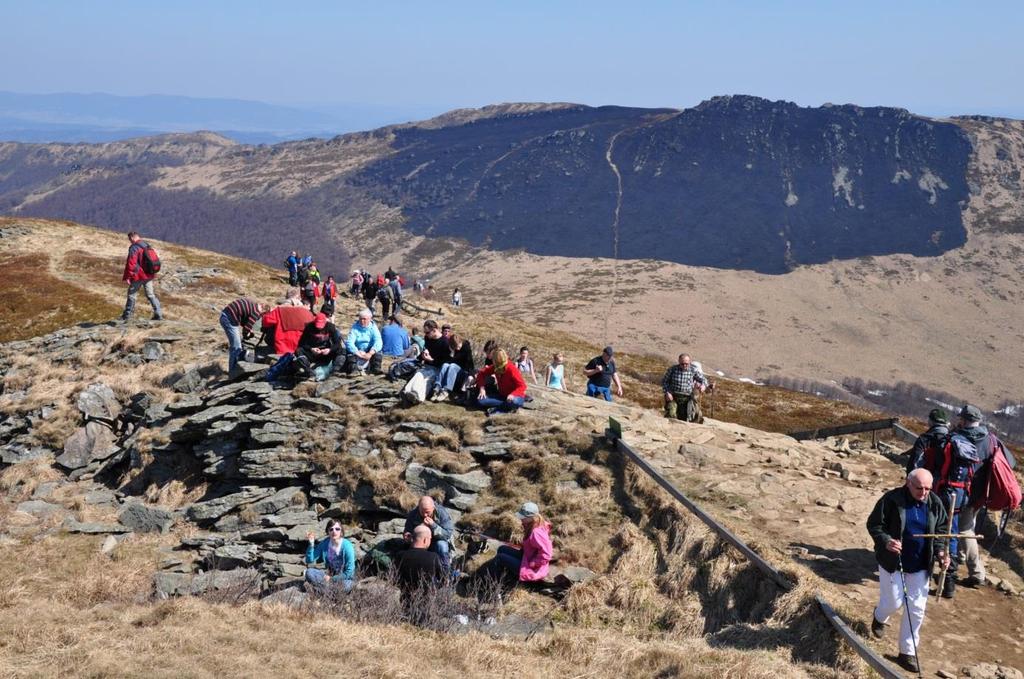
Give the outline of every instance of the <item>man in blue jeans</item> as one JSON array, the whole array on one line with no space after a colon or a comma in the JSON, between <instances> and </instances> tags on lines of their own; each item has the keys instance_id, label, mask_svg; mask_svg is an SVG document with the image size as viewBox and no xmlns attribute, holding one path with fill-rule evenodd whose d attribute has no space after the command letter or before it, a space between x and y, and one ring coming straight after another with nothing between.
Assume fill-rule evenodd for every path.
<instances>
[{"instance_id":1,"label":"man in blue jeans","mask_svg":"<svg viewBox=\"0 0 1024 679\"><path fill-rule=\"evenodd\" d=\"M220 318L220 323L225 332L229 347L229 373L234 370L239 360L244 354L242 347L243 340L252 337L254 333L252 329L256 321L260 319L267 310L265 305L246 298L239 298L228 305L223 309Z\"/></svg>"},{"instance_id":2,"label":"man in blue jeans","mask_svg":"<svg viewBox=\"0 0 1024 679\"><path fill-rule=\"evenodd\" d=\"M611 386L614 381L617 396L621 397L624 394L613 357L614 353L612 346L606 346L600 356L594 358L584 367L584 373L588 376L587 395L593 397L601 397L608 401L612 401Z\"/></svg>"}]
</instances>

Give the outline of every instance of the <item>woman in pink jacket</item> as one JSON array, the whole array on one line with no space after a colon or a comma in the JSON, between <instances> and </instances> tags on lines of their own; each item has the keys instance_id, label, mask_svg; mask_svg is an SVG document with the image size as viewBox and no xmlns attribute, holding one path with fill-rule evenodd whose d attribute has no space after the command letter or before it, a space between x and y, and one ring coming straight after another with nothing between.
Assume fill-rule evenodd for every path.
<instances>
[{"instance_id":1,"label":"woman in pink jacket","mask_svg":"<svg viewBox=\"0 0 1024 679\"><path fill-rule=\"evenodd\" d=\"M542 580L547 576L552 554L552 545L550 537L550 526L540 513L536 503L526 501L516 515L521 520L524 531L524 539L520 549L504 545L498 548L495 561L499 567L510 576L515 575L519 582L532 582Z\"/></svg>"}]
</instances>

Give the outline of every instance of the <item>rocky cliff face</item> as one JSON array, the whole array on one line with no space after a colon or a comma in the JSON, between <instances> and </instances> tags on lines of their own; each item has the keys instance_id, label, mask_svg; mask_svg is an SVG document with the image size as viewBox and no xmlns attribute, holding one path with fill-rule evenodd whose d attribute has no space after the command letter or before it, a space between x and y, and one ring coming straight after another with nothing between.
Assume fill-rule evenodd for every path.
<instances>
[{"instance_id":1,"label":"rocky cliff face","mask_svg":"<svg viewBox=\"0 0 1024 679\"><path fill-rule=\"evenodd\" d=\"M358 242L392 229L430 236L449 236L492 248L550 255L652 258L691 264L782 273L802 264L893 253L936 255L964 244L968 226L1013 222L1011 194L1020 192L1019 126L996 120L931 121L899 109L828 106L813 109L746 96L719 97L685 111L568 105L507 105L454 113L428 121L335 138L256 147L230 144L209 135L101 145L0 145L0 212L75 219L120 229L145 222L152 235L277 263L269 248L315 250L334 270L347 266L347 250L367 249Z\"/></svg>"}]
</instances>

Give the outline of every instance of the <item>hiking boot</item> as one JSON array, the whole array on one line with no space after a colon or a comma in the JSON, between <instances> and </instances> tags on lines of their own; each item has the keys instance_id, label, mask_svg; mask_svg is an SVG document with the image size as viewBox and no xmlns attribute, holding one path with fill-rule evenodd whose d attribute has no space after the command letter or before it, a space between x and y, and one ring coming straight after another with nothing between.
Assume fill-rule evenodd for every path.
<instances>
[{"instance_id":1,"label":"hiking boot","mask_svg":"<svg viewBox=\"0 0 1024 679\"><path fill-rule=\"evenodd\" d=\"M154 314L151 318L150 320L155 321L163 321L164 319L163 315L161 314Z\"/></svg>"},{"instance_id":2,"label":"hiking boot","mask_svg":"<svg viewBox=\"0 0 1024 679\"><path fill-rule=\"evenodd\" d=\"M885 629L887 625L887 623L880 622L875 618L873 613L871 625L871 633L874 638L879 639L883 638Z\"/></svg>"},{"instance_id":3,"label":"hiking boot","mask_svg":"<svg viewBox=\"0 0 1024 679\"><path fill-rule=\"evenodd\" d=\"M908 654L900 653L897 659L897 663L903 668L911 672L915 673L919 672L919 664L917 660L914 656Z\"/></svg>"},{"instance_id":4,"label":"hiking boot","mask_svg":"<svg viewBox=\"0 0 1024 679\"><path fill-rule=\"evenodd\" d=\"M971 588L976 588L980 587L985 583L982 577L971 575L966 578L960 583L963 586Z\"/></svg>"}]
</instances>

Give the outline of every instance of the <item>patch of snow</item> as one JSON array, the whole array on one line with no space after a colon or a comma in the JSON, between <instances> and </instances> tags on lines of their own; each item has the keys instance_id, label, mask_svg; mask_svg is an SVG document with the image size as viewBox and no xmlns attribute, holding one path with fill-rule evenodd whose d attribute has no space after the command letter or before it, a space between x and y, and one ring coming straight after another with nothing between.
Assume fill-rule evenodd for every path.
<instances>
[{"instance_id":1,"label":"patch of snow","mask_svg":"<svg viewBox=\"0 0 1024 679\"><path fill-rule=\"evenodd\" d=\"M911 173L903 169L901 169L896 172L891 180L891 184L898 184L902 181L910 181L912 177Z\"/></svg>"},{"instance_id":2,"label":"patch of snow","mask_svg":"<svg viewBox=\"0 0 1024 679\"><path fill-rule=\"evenodd\" d=\"M787 195L784 202L787 207L791 207L795 205L799 202L799 197L794 193L793 188L791 182L787 182Z\"/></svg>"},{"instance_id":3,"label":"patch of snow","mask_svg":"<svg viewBox=\"0 0 1024 679\"><path fill-rule=\"evenodd\" d=\"M883 390L868 390L866 393L871 396L880 397L887 395L889 391Z\"/></svg>"},{"instance_id":4,"label":"patch of snow","mask_svg":"<svg viewBox=\"0 0 1024 679\"><path fill-rule=\"evenodd\" d=\"M726 374L722 371L720 370L716 370L716 375L720 377L725 377Z\"/></svg>"},{"instance_id":5,"label":"patch of snow","mask_svg":"<svg viewBox=\"0 0 1024 679\"><path fill-rule=\"evenodd\" d=\"M751 163L747 163L744 167L748 170L752 170L753 169L753 165Z\"/></svg>"},{"instance_id":6,"label":"patch of snow","mask_svg":"<svg viewBox=\"0 0 1024 679\"><path fill-rule=\"evenodd\" d=\"M926 397L925 401L944 408L949 411L955 414L955 413L959 412L959 407L951 404L945 403L941 401L934 399Z\"/></svg>"},{"instance_id":7,"label":"patch of snow","mask_svg":"<svg viewBox=\"0 0 1024 679\"><path fill-rule=\"evenodd\" d=\"M764 382L759 382L750 378L742 377L737 380L741 382L757 386L764 386Z\"/></svg>"},{"instance_id":8,"label":"patch of snow","mask_svg":"<svg viewBox=\"0 0 1024 679\"><path fill-rule=\"evenodd\" d=\"M918 187L923 191L930 194L928 200L929 204L935 204L937 201L937 189L945 190L949 188L947 184L939 177L931 172L929 168L924 168L922 174L918 180Z\"/></svg>"},{"instance_id":9,"label":"patch of snow","mask_svg":"<svg viewBox=\"0 0 1024 679\"><path fill-rule=\"evenodd\" d=\"M1015 417L1021 414L1024 409L1024 404L1013 404L995 411L994 414L1010 417Z\"/></svg>"},{"instance_id":10,"label":"patch of snow","mask_svg":"<svg viewBox=\"0 0 1024 679\"><path fill-rule=\"evenodd\" d=\"M853 197L853 179L848 177L849 173L849 168L845 166L840 166L834 171L833 182L833 186L834 198L838 199L841 193L849 206L853 207L855 204Z\"/></svg>"}]
</instances>

